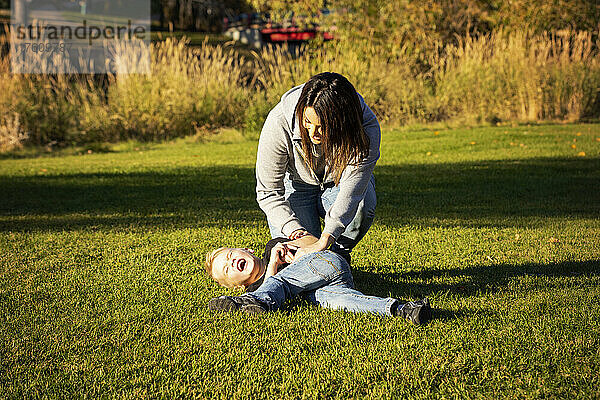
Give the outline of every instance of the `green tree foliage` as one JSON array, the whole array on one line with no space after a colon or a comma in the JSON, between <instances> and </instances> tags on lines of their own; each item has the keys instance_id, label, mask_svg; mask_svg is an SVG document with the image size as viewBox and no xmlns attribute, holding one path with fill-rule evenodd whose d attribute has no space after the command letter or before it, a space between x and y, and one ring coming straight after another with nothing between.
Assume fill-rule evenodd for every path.
<instances>
[{"instance_id":1,"label":"green tree foliage","mask_svg":"<svg viewBox=\"0 0 600 400\"><path fill-rule=\"evenodd\" d=\"M596 0L503 0L491 2L496 11L497 25L518 29L527 28L538 32L564 29L583 30L590 31L598 29L600 21L600 2Z\"/></svg>"},{"instance_id":2,"label":"green tree foliage","mask_svg":"<svg viewBox=\"0 0 600 400\"><path fill-rule=\"evenodd\" d=\"M303 21L338 24L338 34L342 37L388 43L383 49L390 50L390 46L399 41L403 44L410 42L415 51L423 51L439 41L447 43L455 41L457 36L474 35L491 32L497 28L508 30L528 30L538 32L563 29L582 30L597 30L600 19L600 2L596 0L396 0L295 0L204 0L195 2L197 8L211 8L213 12L233 15L248 12L252 9L261 12L268 12L274 20L288 19L291 14L304 17ZM180 25L190 24L192 11L191 0L152 0L153 11L160 10L166 19ZM332 17L323 19L320 11L325 8L336 11ZM391 56L395 46L391 46Z\"/></svg>"},{"instance_id":3,"label":"green tree foliage","mask_svg":"<svg viewBox=\"0 0 600 400\"><path fill-rule=\"evenodd\" d=\"M423 61L436 48L442 43L446 43L466 34L489 31L491 23L488 6L483 1L469 0L423 0L419 1L351 0L339 0L334 3L338 11L330 21L336 25L338 37L362 44L380 54L382 52L392 59L402 55L413 55L415 59Z\"/></svg>"},{"instance_id":4,"label":"green tree foliage","mask_svg":"<svg viewBox=\"0 0 600 400\"><path fill-rule=\"evenodd\" d=\"M392 59L401 56L411 55L419 65L427 64L427 59L440 47L449 44L457 44L460 38L490 33L501 28L505 31L522 30L541 32L568 28L572 30L596 30L600 19L600 3L596 0L409 0L334 0L327 2L316 0L291 1L287 0L252 0L251 4L260 11L269 11L276 20L292 12L313 17L320 15L318 10L326 6L335 12L331 15L320 19L320 23L329 28L334 26L336 36L362 48L365 56L371 56L373 51Z\"/></svg>"},{"instance_id":5,"label":"green tree foliage","mask_svg":"<svg viewBox=\"0 0 600 400\"><path fill-rule=\"evenodd\" d=\"M171 24L175 29L218 32L222 30L222 22L225 17L230 18L239 14L249 12L253 10L251 5L245 0L152 0L152 9L154 14L159 14L160 18L160 25L168 28Z\"/></svg>"},{"instance_id":6,"label":"green tree foliage","mask_svg":"<svg viewBox=\"0 0 600 400\"><path fill-rule=\"evenodd\" d=\"M268 12L276 20L280 20L288 18L292 13L310 18L318 15L320 10L325 6L324 1L306 0L293 1L291 0L250 0L250 3L256 11L265 13Z\"/></svg>"}]
</instances>

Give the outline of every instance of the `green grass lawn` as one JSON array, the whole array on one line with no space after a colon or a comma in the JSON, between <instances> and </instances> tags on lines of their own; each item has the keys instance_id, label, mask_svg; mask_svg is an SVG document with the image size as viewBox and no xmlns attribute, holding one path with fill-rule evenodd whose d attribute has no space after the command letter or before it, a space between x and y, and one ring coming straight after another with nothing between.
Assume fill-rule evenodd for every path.
<instances>
[{"instance_id":1,"label":"green grass lawn","mask_svg":"<svg viewBox=\"0 0 600 400\"><path fill-rule=\"evenodd\" d=\"M122 144L105 153L4 156L0 161L0 397L131 398L159 397L232 398L600 398L600 125L549 125L451 130L383 131L382 156L376 169L378 208L375 224L353 253L353 271L357 287L369 294L407 299L429 296L436 310L431 324L418 328L398 319L325 310L299 302L265 316L211 313L206 309L209 298L231 292L212 283L203 272L204 254L219 245L239 245L260 249L269 237L265 220L254 199L254 163L257 143L237 140L194 143L190 139L164 144Z\"/></svg>"}]
</instances>

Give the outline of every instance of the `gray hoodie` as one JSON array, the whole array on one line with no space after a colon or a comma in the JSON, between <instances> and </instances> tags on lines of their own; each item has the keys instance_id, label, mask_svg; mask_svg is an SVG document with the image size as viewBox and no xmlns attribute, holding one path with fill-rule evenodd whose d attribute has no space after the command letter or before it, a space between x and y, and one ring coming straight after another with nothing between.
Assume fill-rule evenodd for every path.
<instances>
[{"instance_id":1,"label":"gray hoodie","mask_svg":"<svg viewBox=\"0 0 600 400\"><path fill-rule=\"evenodd\" d=\"M262 129L259 141L256 166L256 176L257 182L256 191L258 204L268 217L271 223L281 228L282 233L288 237L293 231L303 228L284 196L284 177L299 182L322 186L335 180L326 166L323 182L319 181L314 172L309 168L304 159L298 122L295 116L295 110L304 84L293 88L283 95L280 102L270 111ZM354 218L359 204L364 196L375 166L380 154L379 150L381 137L379 124L375 115L365 103L363 97L358 95L363 111L363 126L370 141L370 147L368 157L362 160L356 165L348 165L342 174L339 184L339 193L336 200L325 216L325 224L323 232L332 235L336 240Z\"/></svg>"}]
</instances>

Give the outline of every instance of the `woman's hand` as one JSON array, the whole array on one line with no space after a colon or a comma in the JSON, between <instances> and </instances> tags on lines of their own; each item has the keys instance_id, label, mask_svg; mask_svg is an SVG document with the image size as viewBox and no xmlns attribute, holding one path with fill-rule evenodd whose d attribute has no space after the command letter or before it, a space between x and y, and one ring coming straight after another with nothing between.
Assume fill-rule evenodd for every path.
<instances>
[{"instance_id":1,"label":"woman's hand","mask_svg":"<svg viewBox=\"0 0 600 400\"><path fill-rule=\"evenodd\" d=\"M292 240L298 239L306 235L310 235L309 234L306 230L302 229L298 229L296 230L290 234L289 239Z\"/></svg>"},{"instance_id":2,"label":"woman's hand","mask_svg":"<svg viewBox=\"0 0 600 400\"><path fill-rule=\"evenodd\" d=\"M336 241L331 235L325 233L314 243L310 245L299 248L296 252L295 257L297 259L305 255L324 250L328 248L332 244Z\"/></svg>"},{"instance_id":3,"label":"woman's hand","mask_svg":"<svg viewBox=\"0 0 600 400\"><path fill-rule=\"evenodd\" d=\"M289 246L293 244L293 246L302 248L313 244L319 240L308 232L307 234L298 239L293 240L285 243Z\"/></svg>"}]
</instances>

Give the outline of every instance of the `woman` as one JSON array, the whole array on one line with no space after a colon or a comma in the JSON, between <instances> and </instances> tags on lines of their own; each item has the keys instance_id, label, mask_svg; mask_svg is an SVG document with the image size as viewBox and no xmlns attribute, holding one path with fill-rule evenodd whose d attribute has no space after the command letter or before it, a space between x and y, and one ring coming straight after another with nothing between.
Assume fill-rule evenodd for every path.
<instances>
[{"instance_id":1,"label":"woman","mask_svg":"<svg viewBox=\"0 0 600 400\"><path fill-rule=\"evenodd\" d=\"M257 202L266 215L272 238L283 237L294 239L310 234L319 239L312 245L299 249L299 255L308 254L330 248L350 261L350 252L366 233L373 221L376 204L373 170L378 159L381 134L376 117L346 78L336 73L325 72L314 76L304 84L293 88L282 96L281 100L270 112L263 127L259 142L256 167L257 188ZM322 231L320 218L324 218L324 227Z\"/></svg>"}]
</instances>

